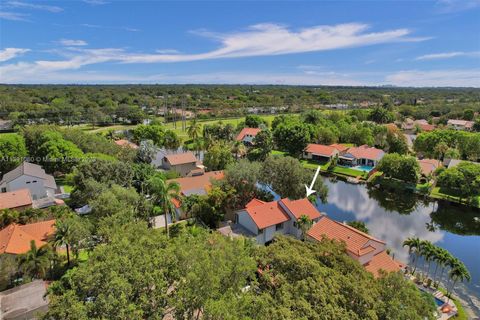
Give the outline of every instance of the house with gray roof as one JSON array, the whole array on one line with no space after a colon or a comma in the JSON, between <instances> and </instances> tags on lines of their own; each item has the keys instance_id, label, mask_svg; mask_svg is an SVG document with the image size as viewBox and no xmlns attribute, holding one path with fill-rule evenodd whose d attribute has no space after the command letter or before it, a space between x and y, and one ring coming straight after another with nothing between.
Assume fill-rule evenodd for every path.
<instances>
[{"instance_id":1,"label":"house with gray roof","mask_svg":"<svg viewBox=\"0 0 480 320\"><path fill-rule=\"evenodd\" d=\"M27 162L24 162L11 171L4 174L0 183L0 192L11 192L23 189L29 189L33 200L49 197L54 197L58 189L54 178L52 175L48 175L41 166Z\"/></svg>"}]
</instances>

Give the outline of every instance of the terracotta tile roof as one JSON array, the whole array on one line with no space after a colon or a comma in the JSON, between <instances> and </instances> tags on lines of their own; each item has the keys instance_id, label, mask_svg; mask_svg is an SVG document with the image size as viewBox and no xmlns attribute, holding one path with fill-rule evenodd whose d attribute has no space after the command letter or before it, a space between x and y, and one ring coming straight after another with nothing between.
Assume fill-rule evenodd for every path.
<instances>
[{"instance_id":1,"label":"terracotta tile roof","mask_svg":"<svg viewBox=\"0 0 480 320\"><path fill-rule=\"evenodd\" d=\"M184 195L197 194L206 194L211 187L211 180L220 180L224 178L224 171L210 171L212 172L207 172L202 175L173 179L167 180L167 182L177 182L180 186L180 190Z\"/></svg>"},{"instance_id":2,"label":"terracotta tile roof","mask_svg":"<svg viewBox=\"0 0 480 320\"><path fill-rule=\"evenodd\" d=\"M195 156L192 152L184 152L186 153L182 153L166 155L165 157L170 164L173 165L178 165L197 162L197 160Z\"/></svg>"},{"instance_id":3,"label":"terracotta tile roof","mask_svg":"<svg viewBox=\"0 0 480 320\"><path fill-rule=\"evenodd\" d=\"M348 150L348 147L342 144L331 144L330 146L335 148L336 149L340 152L344 152L344 151Z\"/></svg>"},{"instance_id":4,"label":"terracotta tile roof","mask_svg":"<svg viewBox=\"0 0 480 320\"><path fill-rule=\"evenodd\" d=\"M275 201L254 205L251 201L249 206L245 209L259 229L263 229L267 227L275 225L290 220L288 215L284 212L277 201Z\"/></svg>"},{"instance_id":5,"label":"terracotta tile roof","mask_svg":"<svg viewBox=\"0 0 480 320\"><path fill-rule=\"evenodd\" d=\"M347 154L351 154L353 156L357 159L359 159L380 160L383 156L385 153L384 151L373 147L370 147L366 145L361 145L363 146L356 147L352 147L347 150Z\"/></svg>"},{"instance_id":6,"label":"terracotta tile roof","mask_svg":"<svg viewBox=\"0 0 480 320\"><path fill-rule=\"evenodd\" d=\"M181 208L182 203L181 202L181 201L175 198L172 198L171 200L172 204L176 207L175 208L179 209L177 208Z\"/></svg>"},{"instance_id":7,"label":"terracotta tile roof","mask_svg":"<svg viewBox=\"0 0 480 320\"><path fill-rule=\"evenodd\" d=\"M286 198L281 200L281 201L287 208L295 217L297 219L299 219L302 215L306 215L312 220L320 217L321 213L316 209L308 199L304 198L305 199L295 200L290 200Z\"/></svg>"},{"instance_id":8,"label":"terracotta tile roof","mask_svg":"<svg viewBox=\"0 0 480 320\"><path fill-rule=\"evenodd\" d=\"M441 162L437 160L433 159L421 159L423 160L418 160L420 166L421 172L423 175L427 176L429 175L441 165Z\"/></svg>"},{"instance_id":9,"label":"terracotta tile roof","mask_svg":"<svg viewBox=\"0 0 480 320\"><path fill-rule=\"evenodd\" d=\"M125 147L129 147L134 149L138 149L138 145L135 144L125 139L119 139L121 140L116 140L115 143L116 144L119 146Z\"/></svg>"},{"instance_id":10,"label":"terracotta tile roof","mask_svg":"<svg viewBox=\"0 0 480 320\"><path fill-rule=\"evenodd\" d=\"M250 201L250 202L246 204L246 208L252 207L260 205L267 203L258 199L255 198Z\"/></svg>"},{"instance_id":11,"label":"terracotta tile roof","mask_svg":"<svg viewBox=\"0 0 480 320\"><path fill-rule=\"evenodd\" d=\"M0 193L0 209L11 209L28 206L32 206L32 200L31 195L29 189L21 189L13 192Z\"/></svg>"},{"instance_id":12,"label":"terracotta tile roof","mask_svg":"<svg viewBox=\"0 0 480 320\"><path fill-rule=\"evenodd\" d=\"M382 251L374 256L365 266L366 270L372 273L375 277L379 277L380 273L380 269L386 271L387 273L392 272L397 272L404 268L405 266L388 255L386 251Z\"/></svg>"},{"instance_id":13,"label":"terracotta tile roof","mask_svg":"<svg viewBox=\"0 0 480 320\"><path fill-rule=\"evenodd\" d=\"M314 224L307 234L312 238L319 241L325 237L329 239L345 242L347 250L356 256L361 256L372 251L369 247L369 242L374 241L382 244L386 243L371 236L345 224L338 222L327 217L323 216L318 222Z\"/></svg>"},{"instance_id":14,"label":"terracotta tile roof","mask_svg":"<svg viewBox=\"0 0 480 320\"><path fill-rule=\"evenodd\" d=\"M54 231L55 220L49 220L25 225L11 224L2 230L0 232L0 254L6 253L13 254L22 254L30 250L30 244L32 240L35 241L36 246L40 247L46 244L47 239Z\"/></svg>"},{"instance_id":15,"label":"terracotta tile roof","mask_svg":"<svg viewBox=\"0 0 480 320\"><path fill-rule=\"evenodd\" d=\"M421 124L417 124L422 131L432 131L436 129L435 125L427 124L423 124L419 123Z\"/></svg>"},{"instance_id":16,"label":"terracotta tile roof","mask_svg":"<svg viewBox=\"0 0 480 320\"><path fill-rule=\"evenodd\" d=\"M334 155L338 151L336 147L318 144L308 144L306 148L305 149L306 152L311 153L318 155L330 157Z\"/></svg>"},{"instance_id":17,"label":"terracotta tile roof","mask_svg":"<svg viewBox=\"0 0 480 320\"><path fill-rule=\"evenodd\" d=\"M237 135L236 140L238 141L242 141L246 135L250 135L255 136L262 130L259 128L250 128L246 127L248 128L243 128L239 134Z\"/></svg>"}]
</instances>

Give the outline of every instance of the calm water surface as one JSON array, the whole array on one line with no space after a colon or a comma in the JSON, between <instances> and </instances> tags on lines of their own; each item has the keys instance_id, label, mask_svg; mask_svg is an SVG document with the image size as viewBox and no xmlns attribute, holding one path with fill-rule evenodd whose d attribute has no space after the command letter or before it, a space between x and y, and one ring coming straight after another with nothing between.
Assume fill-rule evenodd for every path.
<instances>
[{"instance_id":1,"label":"calm water surface","mask_svg":"<svg viewBox=\"0 0 480 320\"><path fill-rule=\"evenodd\" d=\"M411 194L399 193L391 193L384 190L369 189L364 185L354 185L339 181L333 182L325 178L323 179L329 190L327 204L322 204L318 201L318 209L334 219L340 221L346 221L357 220L365 222L370 234L387 242L387 246L391 249L397 259L404 262L408 262L408 249L401 246L406 238L414 236L431 242L450 251L453 255L462 260L471 273L472 279L470 283L457 285L455 291L468 305L475 313L480 318L480 212L471 210L462 206L454 206L439 202L432 202L421 199Z\"/></svg>"}]
</instances>

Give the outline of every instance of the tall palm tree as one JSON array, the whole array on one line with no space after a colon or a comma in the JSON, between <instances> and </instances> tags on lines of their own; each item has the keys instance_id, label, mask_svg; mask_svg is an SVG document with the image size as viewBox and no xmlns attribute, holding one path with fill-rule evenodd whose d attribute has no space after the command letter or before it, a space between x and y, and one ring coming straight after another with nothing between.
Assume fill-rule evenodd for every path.
<instances>
[{"instance_id":1,"label":"tall palm tree","mask_svg":"<svg viewBox=\"0 0 480 320\"><path fill-rule=\"evenodd\" d=\"M24 272L28 274L33 278L41 279L45 277L50 266L50 260L52 253L47 244L39 248L38 249L33 239L30 244L30 250L24 254L19 256L19 265L20 269Z\"/></svg>"},{"instance_id":2,"label":"tall palm tree","mask_svg":"<svg viewBox=\"0 0 480 320\"><path fill-rule=\"evenodd\" d=\"M302 240L305 240L306 236L306 234L312 225L313 223L311 219L306 215L302 215L297 221L297 226L298 224L300 231L301 229L302 236L301 234Z\"/></svg>"},{"instance_id":3,"label":"tall palm tree","mask_svg":"<svg viewBox=\"0 0 480 320\"><path fill-rule=\"evenodd\" d=\"M172 200L179 198L180 187L178 183L174 182L166 182L161 176L155 175L147 181L147 187L153 203L161 208L164 214L165 226L167 237L169 236L168 223L168 216L169 214L173 222L176 218L175 213L175 209Z\"/></svg>"},{"instance_id":4,"label":"tall palm tree","mask_svg":"<svg viewBox=\"0 0 480 320\"><path fill-rule=\"evenodd\" d=\"M446 250L444 248L444 251L442 255L440 255L440 257L439 261L441 264L441 272L439 277L440 281L443 277L444 272L447 266L449 266L450 261L451 261L454 259L452 255Z\"/></svg>"},{"instance_id":5,"label":"tall palm tree","mask_svg":"<svg viewBox=\"0 0 480 320\"><path fill-rule=\"evenodd\" d=\"M198 139L199 137L200 130L201 128L200 123L198 123L196 119L194 119L190 122L190 126L187 129L187 133L190 139L191 139L194 141Z\"/></svg>"},{"instance_id":6,"label":"tall palm tree","mask_svg":"<svg viewBox=\"0 0 480 320\"><path fill-rule=\"evenodd\" d=\"M52 245L55 249L62 246L66 246L67 256L67 264L70 265L70 250L72 230L69 223L65 220L56 220L55 225L55 232L50 240Z\"/></svg>"},{"instance_id":7,"label":"tall palm tree","mask_svg":"<svg viewBox=\"0 0 480 320\"><path fill-rule=\"evenodd\" d=\"M423 255L425 259L425 260L428 264L427 263L427 268L426 273L428 277L431 265L431 263L434 259L435 258L436 250L435 246L430 242L429 241L425 241L424 243L423 250Z\"/></svg>"},{"instance_id":8,"label":"tall palm tree","mask_svg":"<svg viewBox=\"0 0 480 320\"><path fill-rule=\"evenodd\" d=\"M417 263L420 255L421 241L419 238L415 237L410 237L412 238L408 238L403 242L403 246L408 246L409 250L409 254L414 253L414 257L412 262L414 263L414 268L412 272L413 276L415 274L417 266Z\"/></svg>"},{"instance_id":9,"label":"tall palm tree","mask_svg":"<svg viewBox=\"0 0 480 320\"><path fill-rule=\"evenodd\" d=\"M449 273L450 278L452 281L452 283L450 288L447 292L447 296L449 296L449 294L453 292L455 285L458 281L462 282L466 280L467 281L469 282L471 280L471 276L468 270L465 266L464 264L459 261L458 262L452 269Z\"/></svg>"}]
</instances>

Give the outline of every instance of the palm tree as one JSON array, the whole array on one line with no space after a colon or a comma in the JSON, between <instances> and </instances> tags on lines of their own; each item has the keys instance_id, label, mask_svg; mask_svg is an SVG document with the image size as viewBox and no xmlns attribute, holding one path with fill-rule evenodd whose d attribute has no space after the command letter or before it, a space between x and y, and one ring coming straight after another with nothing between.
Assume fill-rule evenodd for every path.
<instances>
[{"instance_id":1,"label":"palm tree","mask_svg":"<svg viewBox=\"0 0 480 320\"><path fill-rule=\"evenodd\" d=\"M449 266L450 260L451 262L454 258L453 257L447 250L443 249L444 251L444 252L440 257L439 261L441 264L441 271L439 279L441 280L443 278L443 274L447 266Z\"/></svg>"},{"instance_id":2,"label":"palm tree","mask_svg":"<svg viewBox=\"0 0 480 320\"><path fill-rule=\"evenodd\" d=\"M421 241L419 238L415 237L411 238L407 238L403 243L403 246L408 246L410 255L413 251L415 255L412 262L414 263L414 268L412 272L413 276L415 274L417 266L418 259L420 255Z\"/></svg>"},{"instance_id":3,"label":"palm tree","mask_svg":"<svg viewBox=\"0 0 480 320\"><path fill-rule=\"evenodd\" d=\"M456 264L449 273L450 279L452 280L452 284L451 285L450 290L447 291L447 296L449 296L452 292L454 289L455 285L458 281L462 282L466 280L467 281L469 282L471 280L471 276L468 270L463 263L457 260Z\"/></svg>"},{"instance_id":4,"label":"palm tree","mask_svg":"<svg viewBox=\"0 0 480 320\"><path fill-rule=\"evenodd\" d=\"M190 122L190 126L187 129L187 133L190 139L191 139L194 141L198 139L199 137L200 130L201 126L200 125L195 118Z\"/></svg>"},{"instance_id":5,"label":"palm tree","mask_svg":"<svg viewBox=\"0 0 480 320\"><path fill-rule=\"evenodd\" d=\"M70 253L71 237L72 231L69 223L65 220L57 220L55 223L55 232L50 240L54 249L62 246L66 246L67 256L67 264L70 265Z\"/></svg>"},{"instance_id":6,"label":"palm tree","mask_svg":"<svg viewBox=\"0 0 480 320\"><path fill-rule=\"evenodd\" d=\"M302 234L302 240L305 240L306 236L306 234L312 225L313 222L312 221L307 215L303 215L297 220L297 224Z\"/></svg>"},{"instance_id":7,"label":"palm tree","mask_svg":"<svg viewBox=\"0 0 480 320\"><path fill-rule=\"evenodd\" d=\"M168 215L170 215L173 222L176 219L174 206L172 200L179 198L180 187L178 183L172 182L167 183L161 176L156 175L151 178L147 181L147 185L148 191L151 196L153 203L161 208L164 214L165 226L167 237L169 236L168 225Z\"/></svg>"},{"instance_id":8,"label":"palm tree","mask_svg":"<svg viewBox=\"0 0 480 320\"><path fill-rule=\"evenodd\" d=\"M30 244L30 250L24 254L19 256L19 265L20 269L24 272L28 274L33 278L41 279L45 277L50 266L51 251L47 244L39 248L38 249L33 239Z\"/></svg>"},{"instance_id":9,"label":"palm tree","mask_svg":"<svg viewBox=\"0 0 480 320\"><path fill-rule=\"evenodd\" d=\"M428 262L426 274L428 275L430 270L431 262L434 260L436 252L436 248L432 243L428 241L424 241L423 251L423 255L425 259L425 262Z\"/></svg>"},{"instance_id":10,"label":"palm tree","mask_svg":"<svg viewBox=\"0 0 480 320\"><path fill-rule=\"evenodd\" d=\"M235 155L235 159L237 159L241 158L246 155L247 151L245 146L242 141L235 141L232 146L231 152Z\"/></svg>"}]
</instances>

